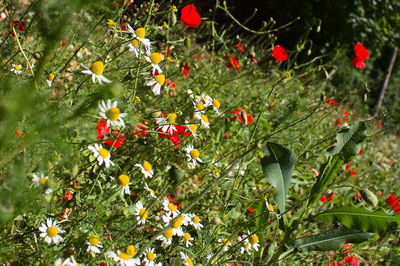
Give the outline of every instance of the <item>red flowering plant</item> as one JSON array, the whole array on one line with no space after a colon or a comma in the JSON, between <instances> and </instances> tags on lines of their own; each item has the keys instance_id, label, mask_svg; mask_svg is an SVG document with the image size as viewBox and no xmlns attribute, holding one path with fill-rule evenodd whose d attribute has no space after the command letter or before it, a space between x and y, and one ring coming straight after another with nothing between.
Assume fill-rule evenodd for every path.
<instances>
[{"instance_id":1,"label":"red flowering plant","mask_svg":"<svg viewBox=\"0 0 400 266\"><path fill-rule=\"evenodd\" d=\"M230 53L230 56L225 55L225 59L227 60L226 63L225 63L228 68L232 68L234 67L237 72L239 72L241 68L240 69L240 64L237 58L234 57L232 53Z\"/></svg>"},{"instance_id":2,"label":"red flowering plant","mask_svg":"<svg viewBox=\"0 0 400 266\"><path fill-rule=\"evenodd\" d=\"M180 19L183 25L184 25L187 27L196 27L200 26L201 22L201 18L197 11L195 6L190 4L189 4L182 8L181 13L181 17Z\"/></svg>"},{"instance_id":3,"label":"red flowering plant","mask_svg":"<svg viewBox=\"0 0 400 266\"><path fill-rule=\"evenodd\" d=\"M282 46L278 45L276 45L273 49L272 56L278 61L286 61L288 58L288 54L286 50Z\"/></svg>"},{"instance_id":4,"label":"red flowering plant","mask_svg":"<svg viewBox=\"0 0 400 266\"><path fill-rule=\"evenodd\" d=\"M252 115L247 113L244 109L239 107L237 110L234 110L229 113L235 114L235 117L232 119L236 119L239 120L242 124L246 124L247 125L253 122L253 118Z\"/></svg>"},{"instance_id":5,"label":"red flowering plant","mask_svg":"<svg viewBox=\"0 0 400 266\"><path fill-rule=\"evenodd\" d=\"M183 126L175 124L175 123L177 116L175 113L171 113L167 115L166 116L165 112L161 111L162 117L156 119L156 127L158 127L157 132L158 130L158 136L161 138L169 138L174 145L175 149L179 148L180 143L180 139L179 135L186 136L188 136L192 134L187 128L186 126Z\"/></svg>"},{"instance_id":6,"label":"red flowering plant","mask_svg":"<svg viewBox=\"0 0 400 266\"><path fill-rule=\"evenodd\" d=\"M107 121L102 119L98 121L97 126L97 130L98 134L97 135L98 139L109 145L117 148L121 146L124 142L124 134L120 134L118 129L114 129L113 134L113 136L109 136L110 134L110 128L111 127L107 126ZM114 138L117 137L117 139Z\"/></svg>"},{"instance_id":7,"label":"red flowering plant","mask_svg":"<svg viewBox=\"0 0 400 266\"><path fill-rule=\"evenodd\" d=\"M369 54L368 50L362 45L362 44L358 43L354 46L354 52L356 56L352 59L352 64L357 68L365 68L365 66L364 61L368 58Z\"/></svg>"}]
</instances>

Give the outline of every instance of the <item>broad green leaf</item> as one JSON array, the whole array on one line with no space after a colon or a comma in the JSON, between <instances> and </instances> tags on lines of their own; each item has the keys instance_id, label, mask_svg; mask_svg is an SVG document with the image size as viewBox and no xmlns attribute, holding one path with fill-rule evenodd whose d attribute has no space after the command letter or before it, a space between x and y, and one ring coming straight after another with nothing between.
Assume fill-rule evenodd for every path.
<instances>
[{"instance_id":1,"label":"broad green leaf","mask_svg":"<svg viewBox=\"0 0 400 266\"><path fill-rule=\"evenodd\" d=\"M294 152L278 144L269 142L266 146L264 152L264 156L261 160L261 164L264 176L268 179L268 181L277 189L274 195L274 199L277 204L280 211L282 214L285 210L285 204L289 187L295 164L297 159Z\"/></svg>"},{"instance_id":2,"label":"broad green leaf","mask_svg":"<svg viewBox=\"0 0 400 266\"><path fill-rule=\"evenodd\" d=\"M311 190L307 207L312 207L319 199L326 189L332 182L335 177L336 177L338 172L341 168L343 164L343 160L337 155L333 156L331 156L326 163L321 166L320 173L317 178L316 182L313 186Z\"/></svg>"},{"instance_id":3,"label":"broad green leaf","mask_svg":"<svg viewBox=\"0 0 400 266\"><path fill-rule=\"evenodd\" d=\"M363 207L359 208L352 206L345 206L329 210L328 210L319 214L314 217L315 220L321 220L327 222L339 222L349 228L353 229L357 229L361 230L365 232L372 232L377 233L386 231L389 228L393 226L400 228L400 215L391 215L387 213L382 209L375 211L370 211Z\"/></svg>"},{"instance_id":4,"label":"broad green leaf","mask_svg":"<svg viewBox=\"0 0 400 266\"><path fill-rule=\"evenodd\" d=\"M340 154L341 158L345 163L349 162L352 158L354 156L359 152L361 144L365 139L367 135L366 130L365 122L361 121L354 124L349 128L345 128L339 131L336 136L337 143L336 146L328 150L328 155L331 156L338 154Z\"/></svg>"},{"instance_id":5,"label":"broad green leaf","mask_svg":"<svg viewBox=\"0 0 400 266\"><path fill-rule=\"evenodd\" d=\"M349 229L345 227L340 227L315 235L307 236L302 238L296 239L291 247L301 252L318 251L323 251L338 250L342 248L345 243L361 243L368 240L371 236L375 235L373 233L365 232L359 230Z\"/></svg>"}]
</instances>

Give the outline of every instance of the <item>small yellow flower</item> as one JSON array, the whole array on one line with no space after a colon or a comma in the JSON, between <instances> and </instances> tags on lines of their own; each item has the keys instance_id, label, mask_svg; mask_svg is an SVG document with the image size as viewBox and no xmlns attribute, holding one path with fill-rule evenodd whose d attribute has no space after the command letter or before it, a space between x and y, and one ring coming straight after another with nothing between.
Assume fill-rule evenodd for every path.
<instances>
[{"instance_id":1,"label":"small yellow flower","mask_svg":"<svg viewBox=\"0 0 400 266\"><path fill-rule=\"evenodd\" d=\"M110 28L114 28L117 24L117 23L110 19L109 18L107 24L108 24Z\"/></svg>"}]
</instances>

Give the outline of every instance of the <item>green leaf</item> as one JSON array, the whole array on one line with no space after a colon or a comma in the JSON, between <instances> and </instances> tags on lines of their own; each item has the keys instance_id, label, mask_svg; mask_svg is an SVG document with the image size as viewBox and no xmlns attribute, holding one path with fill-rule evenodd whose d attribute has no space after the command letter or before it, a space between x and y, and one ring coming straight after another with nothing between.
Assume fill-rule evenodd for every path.
<instances>
[{"instance_id":1,"label":"green leaf","mask_svg":"<svg viewBox=\"0 0 400 266\"><path fill-rule=\"evenodd\" d=\"M264 176L268 179L268 181L277 189L274 195L274 199L277 204L280 211L282 214L285 210L285 204L289 187L295 164L297 159L294 152L280 145L275 143L269 142L266 146L264 152L264 156L261 160L261 164Z\"/></svg>"},{"instance_id":2,"label":"green leaf","mask_svg":"<svg viewBox=\"0 0 400 266\"><path fill-rule=\"evenodd\" d=\"M336 136L337 143L335 147L330 148L328 151L328 155L332 156L334 155L339 154L345 163L349 162L352 158L359 153L360 148L361 144L365 139L367 135L366 130L365 122L361 121L354 124L349 128L345 128L339 131Z\"/></svg>"},{"instance_id":3,"label":"green leaf","mask_svg":"<svg viewBox=\"0 0 400 266\"><path fill-rule=\"evenodd\" d=\"M310 192L309 200L307 206L311 207L317 202L328 186L332 183L333 179L337 176L337 172L341 169L342 166L344 161L342 159L341 160L339 155L335 155L335 156L329 158L327 162L321 166L320 173L317 178L316 182L313 186Z\"/></svg>"},{"instance_id":4,"label":"green leaf","mask_svg":"<svg viewBox=\"0 0 400 266\"><path fill-rule=\"evenodd\" d=\"M371 211L363 207L359 208L352 206L345 206L329 210L328 210L319 214L314 217L315 220L320 220L333 223L335 222L339 222L349 228L353 229L357 229L361 230L365 232L372 232L377 233L385 231L393 226L400 228L400 215L391 215L387 213L382 209L375 211Z\"/></svg>"},{"instance_id":5,"label":"green leaf","mask_svg":"<svg viewBox=\"0 0 400 266\"><path fill-rule=\"evenodd\" d=\"M375 235L373 233L365 232L359 230L349 229L345 227L340 227L315 235L307 236L302 238L296 239L292 244L291 248L295 249L301 252L318 251L323 251L338 250L342 248L345 243L361 243L368 240L371 236Z\"/></svg>"}]
</instances>

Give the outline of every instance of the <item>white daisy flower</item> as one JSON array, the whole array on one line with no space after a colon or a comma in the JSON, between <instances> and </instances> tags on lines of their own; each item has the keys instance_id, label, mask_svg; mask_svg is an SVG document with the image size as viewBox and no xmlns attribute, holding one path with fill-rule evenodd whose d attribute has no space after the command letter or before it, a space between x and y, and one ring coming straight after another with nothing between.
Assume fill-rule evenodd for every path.
<instances>
[{"instance_id":1,"label":"white daisy flower","mask_svg":"<svg viewBox=\"0 0 400 266\"><path fill-rule=\"evenodd\" d=\"M149 192L150 196L154 198L158 198L157 197L155 194L154 190L148 187L147 183L145 183L145 185L144 189L148 192Z\"/></svg>"},{"instance_id":2,"label":"white daisy flower","mask_svg":"<svg viewBox=\"0 0 400 266\"><path fill-rule=\"evenodd\" d=\"M185 124L186 126L189 130L193 136L193 137L197 138L198 134L196 132L198 128L197 124L191 124L186 120L185 119Z\"/></svg>"},{"instance_id":3,"label":"white daisy flower","mask_svg":"<svg viewBox=\"0 0 400 266\"><path fill-rule=\"evenodd\" d=\"M208 261L214 256L214 253L209 253L206 257ZM214 264L217 260L216 256L215 258L213 258L210 264Z\"/></svg>"},{"instance_id":4,"label":"white daisy flower","mask_svg":"<svg viewBox=\"0 0 400 266\"><path fill-rule=\"evenodd\" d=\"M45 242L49 244L53 243L57 245L61 242L63 241L63 237L62 237L58 234L66 232L61 228L61 227L57 225L57 221L51 221L53 220L49 218L46 220L46 224L44 223L43 222L39 228L40 233L41 231L40 237L44 238Z\"/></svg>"},{"instance_id":5,"label":"white daisy flower","mask_svg":"<svg viewBox=\"0 0 400 266\"><path fill-rule=\"evenodd\" d=\"M122 252L119 250L116 252L110 251L106 253L107 257L112 258L117 264L118 265L123 266L127 266L140 265L141 263L139 259L137 259L131 258L131 256L124 252Z\"/></svg>"},{"instance_id":6,"label":"white daisy flower","mask_svg":"<svg viewBox=\"0 0 400 266\"><path fill-rule=\"evenodd\" d=\"M137 45L138 47L141 42L145 48L147 56L148 55L150 54L151 47L151 43L149 39L144 38L146 34L146 32L144 28L137 28L135 31L128 23L127 25L128 31L132 34L134 38L139 41L139 44ZM138 55L137 56L138 58Z\"/></svg>"},{"instance_id":7,"label":"white daisy flower","mask_svg":"<svg viewBox=\"0 0 400 266\"><path fill-rule=\"evenodd\" d=\"M198 162L202 163L203 161L199 158L200 152L196 149L194 149L193 145L189 145L185 147L186 153L186 155L189 163L193 163L194 166L196 166Z\"/></svg>"},{"instance_id":8,"label":"white daisy flower","mask_svg":"<svg viewBox=\"0 0 400 266\"><path fill-rule=\"evenodd\" d=\"M222 238L218 240L218 244L219 242L222 246L223 244L223 250L226 251L230 248L228 247L232 245L231 244L229 240L225 238L223 240Z\"/></svg>"},{"instance_id":9,"label":"white daisy flower","mask_svg":"<svg viewBox=\"0 0 400 266\"><path fill-rule=\"evenodd\" d=\"M202 125L206 128L209 128L209 122L208 118L205 114L201 114L198 119L200 120Z\"/></svg>"},{"instance_id":10,"label":"white daisy flower","mask_svg":"<svg viewBox=\"0 0 400 266\"><path fill-rule=\"evenodd\" d=\"M192 241L195 239L190 235L191 234L187 232L185 233L184 234L183 239L186 246L188 248L194 244L190 241Z\"/></svg>"},{"instance_id":11,"label":"white daisy flower","mask_svg":"<svg viewBox=\"0 0 400 266\"><path fill-rule=\"evenodd\" d=\"M138 163L133 166L135 166L139 167L141 170L141 171L145 176L145 178L151 177L149 178L153 177L154 173L154 170L152 170L152 166L149 162L145 161L144 160L143 165Z\"/></svg>"},{"instance_id":12,"label":"white daisy flower","mask_svg":"<svg viewBox=\"0 0 400 266\"><path fill-rule=\"evenodd\" d=\"M176 235L180 237L184 237L185 233L183 232L182 225L182 221L181 217L178 218L178 217L171 221L172 225L173 233L173 235Z\"/></svg>"},{"instance_id":13,"label":"white daisy flower","mask_svg":"<svg viewBox=\"0 0 400 266\"><path fill-rule=\"evenodd\" d=\"M48 177L42 173L41 172L40 177L35 174L31 175L33 176L32 181L33 182L35 187L41 187L44 189L45 193L46 194L50 194L54 191L52 189L47 186L49 186Z\"/></svg>"},{"instance_id":14,"label":"white daisy flower","mask_svg":"<svg viewBox=\"0 0 400 266\"><path fill-rule=\"evenodd\" d=\"M145 224L146 220L148 217L148 210L144 207L142 202L140 201L139 200L136 204L136 210L137 220L139 224Z\"/></svg>"},{"instance_id":15,"label":"white daisy flower","mask_svg":"<svg viewBox=\"0 0 400 266\"><path fill-rule=\"evenodd\" d=\"M182 225L184 226L188 226L190 223L192 219L191 218L188 213L183 213L185 214L181 214L180 217L182 221Z\"/></svg>"},{"instance_id":16,"label":"white daisy flower","mask_svg":"<svg viewBox=\"0 0 400 266\"><path fill-rule=\"evenodd\" d=\"M191 219L190 224L195 227L196 230L199 230L203 228L203 226L200 222L200 218L197 215L190 213L188 214L187 214Z\"/></svg>"},{"instance_id":17,"label":"white daisy flower","mask_svg":"<svg viewBox=\"0 0 400 266\"><path fill-rule=\"evenodd\" d=\"M165 75L161 74L159 74L155 76L152 76L152 80L151 78L146 84L146 86L148 86L152 87L152 91L154 94L155 95L160 95L161 90L161 86L164 84L165 80Z\"/></svg>"},{"instance_id":18,"label":"white daisy flower","mask_svg":"<svg viewBox=\"0 0 400 266\"><path fill-rule=\"evenodd\" d=\"M107 149L103 148L101 144L97 144L97 143L93 145L89 145L88 148L90 150L94 153L94 157L97 158L100 167L103 163L103 162L105 163L105 167L109 169L110 165L114 166L114 162L111 161L111 155L109 151Z\"/></svg>"},{"instance_id":19,"label":"white daisy flower","mask_svg":"<svg viewBox=\"0 0 400 266\"><path fill-rule=\"evenodd\" d=\"M184 265L187 266L192 266L194 265L193 262L189 256L183 252L180 252L181 257L184 262Z\"/></svg>"},{"instance_id":20,"label":"white daisy flower","mask_svg":"<svg viewBox=\"0 0 400 266\"><path fill-rule=\"evenodd\" d=\"M156 70L159 74L163 72L162 71L159 65L159 64L162 60L161 54L157 53L153 53L148 56L145 57L148 62L150 62L153 68L152 71L153 75L154 74Z\"/></svg>"},{"instance_id":21,"label":"white daisy flower","mask_svg":"<svg viewBox=\"0 0 400 266\"><path fill-rule=\"evenodd\" d=\"M112 82L106 78L102 75L104 71L104 66L103 62L99 61L95 61L97 62L92 63L89 69L82 71L82 73L90 75L92 75L92 82L95 83L97 79L101 85L103 81L107 83L108 83Z\"/></svg>"},{"instance_id":22,"label":"white daisy flower","mask_svg":"<svg viewBox=\"0 0 400 266\"><path fill-rule=\"evenodd\" d=\"M145 252L144 254L145 256L143 260L143 262L144 262L146 266L154 266L156 265L154 261L155 257L156 259L156 254L154 252L154 248L148 248Z\"/></svg>"},{"instance_id":23,"label":"white daisy flower","mask_svg":"<svg viewBox=\"0 0 400 266\"><path fill-rule=\"evenodd\" d=\"M19 75L20 74L22 74L22 66L18 64L19 65L13 64L12 63L12 67L11 72L12 72Z\"/></svg>"},{"instance_id":24,"label":"white daisy flower","mask_svg":"<svg viewBox=\"0 0 400 266\"><path fill-rule=\"evenodd\" d=\"M128 245L126 249L126 252L125 253L132 257L136 264L139 265L141 264L141 262L139 258L134 258L137 254L137 250L139 249L139 245L135 244L137 245Z\"/></svg>"},{"instance_id":25,"label":"white daisy flower","mask_svg":"<svg viewBox=\"0 0 400 266\"><path fill-rule=\"evenodd\" d=\"M63 258L57 258L55 262L54 263L55 266L60 266L58 265L67 266L83 266L86 264L82 264L78 263L77 262L74 257L75 256L72 256L64 260Z\"/></svg>"},{"instance_id":26,"label":"white daisy flower","mask_svg":"<svg viewBox=\"0 0 400 266\"><path fill-rule=\"evenodd\" d=\"M87 252L100 253L100 251L101 253L100 248L104 247L100 244L100 240L98 235L93 235L91 236L90 236L86 243L88 245Z\"/></svg>"},{"instance_id":27,"label":"white daisy flower","mask_svg":"<svg viewBox=\"0 0 400 266\"><path fill-rule=\"evenodd\" d=\"M163 206L164 206L163 210L166 212L166 216L171 216L172 213L172 218L174 218L178 216L180 212L179 211L177 206L169 201L168 199L164 199L163 202Z\"/></svg>"},{"instance_id":28,"label":"white daisy flower","mask_svg":"<svg viewBox=\"0 0 400 266\"><path fill-rule=\"evenodd\" d=\"M136 57L138 58L139 56L139 47L140 41L138 39L134 39L129 45L128 43L129 52L134 52Z\"/></svg>"},{"instance_id":29,"label":"white daisy flower","mask_svg":"<svg viewBox=\"0 0 400 266\"><path fill-rule=\"evenodd\" d=\"M252 234L248 229L247 234L243 234L243 235L238 237L239 241L243 241L242 243L241 252L242 254L246 251L249 255L252 249L256 250L257 252L260 245L258 236L256 234Z\"/></svg>"},{"instance_id":30,"label":"white daisy flower","mask_svg":"<svg viewBox=\"0 0 400 266\"><path fill-rule=\"evenodd\" d=\"M130 195L130 191L129 184L130 180L129 176L123 174L119 176L117 180L117 183L120 188L122 188L121 193L124 194ZM115 178L110 177L113 179Z\"/></svg>"},{"instance_id":31,"label":"white daisy flower","mask_svg":"<svg viewBox=\"0 0 400 266\"><path fill-rule=\"evenodd\" d=\"M164 117L156 118L156 121L157 125L161 126L161 129L164 133L173 134L175 130L176 132L176 128L174 125L177 117L176 113L171 113Z\"/></svg>"},{"instance_id":32,"label":"white daisy flower","mask_svg":"<svg viewBox=\"0 0 400 266\"><path fill-rule=\"evenodd\" d=\"M218 114L220 114L220 110L219 109L221 104L219 100L214 98L213 100L211 97L211 103L215 112Z\"/></svg>"},{"instance_id":33,"label":"white daisy flower","mask_svg":"<svg viewBox=\"0 0 400 266\"><path fill-rule=\"evenodd\" d=\"M48 76L48 78L46 80L46 84L50 87L52 87L53 79L54 81L55 75L52 73L51 72Z\"/></svg>"},{"instance_id":34,"label":"white daisy flower","mask_svg":"<svg viewBox=\"0 0 400 266\"><path fill-rule=\"evenodd\" d=\"M157 240L164 241L162 242L166 245L168 245L172 244L173 230L173 228L170 228L168 229L161 235L156 238Z\"/></svg>"},{"instance_id":35,"label":"white daisy flower","mask_svg":"<svg viewBox=\"0 0 400 266\"><path fill-rule=\"evenodd\" d=\"M270 204L268 202L266 197L265 196L265 201L267 209L268 209L270 214L273 214L274 212L274 207Z\"/></svg>"},{"instance_id":36,"label":"white daisy flower","mask_svg":"<svg viewBox=\"0 0 400 266\"><path fill-rule=\"evenodd\" d=\"M98 106L100 110L99 115L103 118L107 120L107 126L120 126L124 128L125 124L122 118L127 116L129 114L125 113L120 113L120 109L117 106L117 101L112 102L109 98L106 105L104 100L101 101Z\"/></svg>"}]
</instances>

